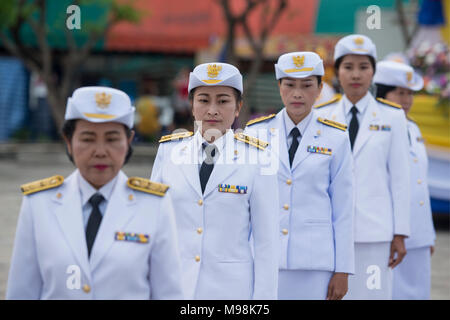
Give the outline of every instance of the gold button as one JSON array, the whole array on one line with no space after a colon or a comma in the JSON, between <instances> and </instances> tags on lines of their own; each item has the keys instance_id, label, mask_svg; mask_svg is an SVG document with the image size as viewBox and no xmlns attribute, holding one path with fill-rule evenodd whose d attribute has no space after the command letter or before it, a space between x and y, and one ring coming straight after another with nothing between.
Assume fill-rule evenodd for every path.
<instances>
[{"instance_id":1,"label":"gold button","mask_svg":"<svg viewBox=\"0 0 450 320\"><path fill-rule=\"evenodd\" d=\"M282 233L285 235L289 234L288 233L288 230L286 229L282 229Z\"/></svg>"},{"instance_id":2,"label":"gold button","mask_svg":"<svg viewBox=\"0 0 450 320\"><path fill-rule=\"evenodd\" d=\"M416 163L418 162L418 158L414 158L413 162L414 160L414 163Z\"/></svg>"},{"instance_id":3,"label":"gold button","mask_svg":"<svg viewBox=\"0 0 450 320\"><path fill-rule=\"evenodd\" d=\"M289 179L286 181L287 185L291 185L292 184L292 180L290 179Z\"/></svg>"},{"instance_id":4,"label":"gold button","mask_svg":"<svg viewBox=\"0 0 450 320\"><path fill-rule=\"evenodd\" d=\"M376 112L374 112L372 113L373 117L376 117Z\"/></svg>"},{"instance_id":5,"label":"gold button","mask_svg":"<svg viewBox=\"0 0 450 320\"><path fill-rule=\"evenodd\" d=\"M319 129L316 134L319 135L321 134L321 131Z\"/></svg>"},{"instance_id":6,"label":"gold button","mask_svg":"<svg viewBox=\"0 0 450 320\"><path fill-rule=\"evenodd\" d=\"M198 255L196 256L195 257L195 261L198 262L200 261L200 256Z\"/></svg>"},{"instance_id":7,"label":"gold button","mask_svg":"<svg viewBox=\"0 0 450 320\"><path fill-rule=\"evenodd\" d=\"M417 181L418 184L421 184L422 182L421 178L420 180L419 178Z\"/></svg>"},{"instance_id":8,"label":"gold button","mask_svg":"<svg viewBox=\"0 0 450 320\"><path fill-rule=\"evenodd\" d=\"M89 293L91 290L90 286L86 284L83 286L83 290L85 293Z\"/></svg>"},{"instance_id":9,"label":"gold button","mask_svg":"<svg viewBox=\"0 0 450 320\"><path fill-rule=\"evenodd\" d=\"M59 199L63 196L62 195L61 193L57 193L56 197Z\"/></svg>"},{"instance_id":10,"label":"gold button","mask_svg":"<svg viewBox=\"0 0 450 320\"><path fill-rule=\"evenodd\" d=\"M133 196L131 193L128 197L128 198L131 202L133 200Z\"/></svg>"},{"instance_id":11,"label":"gold button","mask_svg":"<svg viewBox=\"0 0 450 320\"><path fill-rule=\"evenodd\" d=\"M198 235L199 234L202 234L203 230L200 226L197 230Z\"/></svg>"},{"instance_id":12,"label":"gold button","mask_svg":"<svg viewBox=\"0 0 450 320\"><path fill-rule=\"evenodd\" d=\"M289 208L289 205L287 204L286 204L282 207L286 210L290 209Z\"/></svg>"},{"instance_id":13,"label":"gold button","mask_svg":"<svg viewBox=\"0 0 450 320\"><path fill-rule=\"evenodd\" d=\"M198 200L198 205L202 206L201 205L203 204L203 200L199 199L201 200Z\"/></svg>"},{"instance_id":14,"label":"gold button","mask_svg":"<svg viewBox=\"0 0 450 320\"><path fill-rule=\"evenodd\" d=\"M420 201L419 203L421 207L422 206L424 205L424 201Z\"/></svg>"},{"instance_id":15,"label":"gold button","mask_svg":"<svg viewBox=\"0 0 450 320\"><path fill-rule=\"evenodd\" d=\"M237 155L238 155L238 150L234 150L234 154Z\"/></svg>"}]
</instances>

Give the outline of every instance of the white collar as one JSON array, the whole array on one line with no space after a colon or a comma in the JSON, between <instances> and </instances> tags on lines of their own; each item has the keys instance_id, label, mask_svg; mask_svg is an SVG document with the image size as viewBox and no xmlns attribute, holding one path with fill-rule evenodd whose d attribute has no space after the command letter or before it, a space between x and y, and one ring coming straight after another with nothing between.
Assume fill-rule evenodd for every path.
<instances>
[{"instance_id":1,"label":"white collar","mask_svg":"<svg viewBox=\"0 0 450 320\"><path fill-rule=\"evenodd\" d=\"M369 91L368 91L363 98L360 99L355 105L358 111L359 114L363 114L369 103L372 96ZM354 104L350 102L346 95L343 96L344 109L345 115L347 115L351 112L351 108L352 108Z\"/></svg>"},{"instance_id":2,"label":"white collar","mask_svg":"<svg viewBox=\"0 0 450 320\"><path fill-rule=\"evenodd\" d=\"M287 113L286 108L284 108L283 111L283 116L285 127L286 133L286 137L288 137L294 127L298 128L301 134L301 136L304 136L307 127L311 120L313 111L311 110L309 114L302 120L296 125L295 124L292 120Z\"/></svg>"},{"instance_id":3,"label":"white collar","mask_svg":"<svg viewBox=\"0 0 450 320\"><path fill-rule=\"evenodd\" d=\"M113 179L103 186L98 190L93 187L81 174L77 168L77 176L78 184L81 196L82 206L83 206L88 202L92 195L98 192L103 196L106 201L109 201L110 198L115 185L119 174L116 175Z\"/></svg>"},{"instance_id":4,"label":"white collar","mask_svg":"<svg viewBox=\"0 0 450 320\"><path fill-rule=\"evenodd\" d=\"M226 141L231 139L232 141L234 138L234 134L232 129L228 129L225 134L220 137L212 143L216 146L219 153L223 153L222 152L226 144ZM199 154L201 155L203 151L202 144L205 142L209 144L203 137L198 129L195 135L195 139L194 141L196 149L199 150Z\"/></svg>"}]
</instances>

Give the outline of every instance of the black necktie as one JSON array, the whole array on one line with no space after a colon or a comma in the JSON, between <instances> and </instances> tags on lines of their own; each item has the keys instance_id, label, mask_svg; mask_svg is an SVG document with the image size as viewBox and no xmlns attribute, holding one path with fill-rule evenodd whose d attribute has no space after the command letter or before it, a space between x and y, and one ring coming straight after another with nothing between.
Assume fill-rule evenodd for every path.
<instances>
[{"instance_id":1,"label":"black necktie","mask_svg":"<svg viewBox=\"0 0 450 320\"><path fill-rule=\"evenodd\" d=\"M354 142L356 138L359 127L359 125L357 117L357 113L358 111L356 107L354 105L351 109L352 117L349 127L349 134L351 146L352 151L353 150Z\"/></svg>"},{"instance_id":2,"label":"black necktie","mask_svg":"<svg viewBox=\"0 0 450 320\"><path fill-rule=\"evenodd\" d=\"M201 166L199 174L200 174L200 180L202 192L203 195L208 180L210 176L214 166L214 159L216 152L217 147L213 144L211 144L203 143L202 145L206 154L206 158L203 162Z\"/></svg>"},{"instance_id":3,"label":"black necktie","mask_svg":"<svg viewBox=\"0 0 450 320\"><path fill-rule=\"evenodd\" d=\"M296 151L299 145L298 137L301 135L299 129L296 127L294 127L291 131L292 139L293 137L292 143L289 149L289 156L290 166L292 167L293 160L295 156Z\"/></svg>"},{"instance_id":4,"label":"black necktie","mask_svg":"<svg viewBox=\"0 0 450 320\"><path fill-rule=\"evenodd\" d=\"M90 257L91 250L95 240L100 224L101 224L102 216L100 212L99 205L104 199L102 195L98 193L96 193L88 200L92 207L92 210L90 215L86 229L86 238L88 253L88 257Z\"/></svg>"}]
</instances>

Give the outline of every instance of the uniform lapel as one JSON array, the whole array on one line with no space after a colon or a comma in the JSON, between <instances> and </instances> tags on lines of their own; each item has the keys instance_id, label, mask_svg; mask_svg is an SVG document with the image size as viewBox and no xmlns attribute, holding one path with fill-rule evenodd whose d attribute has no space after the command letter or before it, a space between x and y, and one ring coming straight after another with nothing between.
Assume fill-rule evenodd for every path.
<instances>
[{"instance_id":1,"label":"uniform lapel","mask_svg":"<svg viewBox=\"0 0 450 320\"><path fill-rule=\"evenodd\" d=\"M273 128L269 128L269 133L271 137L271 141L269 141L272 152L275 152L286 170L290 172L289 154L288 153L286 132L282 113L284 109L282 109L276 116L273 124ZM273 145L277 143L277 146Z\"/></svg>"},{"instance_id":2,"label":"uniform lapel","mask_svg":"<svg viewBox=\"0 0 450 320\"><path fill-rule=\"evenodd\" d=\"M132 218L136 214L137 210L133 209L137 201L133 191L126 187L127 179L126 175L121 170L115 185L105 212L92 249L90 260L92 272L97 267L115 240L115 233L119 231L133 232L133 230L124 230L127 224Z\"/></svg>"},{"instance_id":3,"label":"uniform lapel","mask_svg":"<svg viewBox=\"0 0 450 320\"><path fill-rule=\"evenodd\" d=\"M202 195L201 188L199 176L198 151L194 148L195 142L195 136L184 146L180 150L180 156L182 160L181 164L179 166L185 178L188 183L194 190L200 198Z\"/></svg>"},{"instance_id":4,"label":"uniform lapel","mask_svg":"<svg viewBox=\"0 0 450 320\"><path fill-rule=\"evenodd\" d=\"M380 113L378 108L377 103L373 98L371 98L366 110L362 121L359 127L358 133L355 142L353 150L353 155L356 156L361 149L374 134L378 134L380 132L370 130L370 124L374 123L378 123L380 118Z\"/></svg>"},{"instance_id":5,"label":"uniform lapel","mask_svg":"<svg viewBox=\"0 0 450 320\"><path fill-rule=\"evenodd\" d=\"M77 261L90 281L90 269L88 261L86 240L85 235L85 230L83 222L82 205L78 186L76 173L73 173L67 178L65 183L58 193L62 197L52 199L57 205L54 212L57 218L58 222L67 241L72 250Z\"/></svg>"},{"instance_id":6,"label":"uniform lapel","mask_svg":"<svg viewBox=\"0 0 450 320\"><path fill-rule=\"evenodd\" d=\"M408 119L407 129L408 131L410 145L409 146L410 153L412 156L416 156L417 144L417 138L414 133L413 126Z\"/></svg>"}]
</instances>

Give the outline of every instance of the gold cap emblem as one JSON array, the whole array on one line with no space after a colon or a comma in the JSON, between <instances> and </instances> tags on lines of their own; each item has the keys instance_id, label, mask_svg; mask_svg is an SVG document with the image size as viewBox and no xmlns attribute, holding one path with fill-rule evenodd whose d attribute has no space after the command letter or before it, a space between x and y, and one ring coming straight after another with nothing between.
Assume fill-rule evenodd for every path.
<instances>
[{"instance_id":1,"label":"gold cap emblem","mask_svg":"<svg viewBox=\"0 0 450 320\"><path fill-rule=\"evenodd\" d=\"M104 109L108 107L111 102L112 95L111 94L107 94L103 92L101 93L96 93L95 95L95 99L98 107Z\"/></svg>"},{"instance_id":2,"label":"gold cap emblem","mask_svg":"<svg viewBox=\"0 0 450 320\"><path fill-rule=\"evenodd\" d=\"M209 64L207 67L207 74L209 78L214 78L218 76L220 71L222 70L222 66L214 64Z\"/></svg>"},{"instance_id":3,"label":"gold cap emblem","mask_svg":"<svg viewBox=\"0 0 450 320\"><path fill-rule=\"evenodd\" d=\"M293 62L297 68L301 68L304 64L305 56L294 56L292 57L293 61Z\"/></svg>"},{"instance_id":4,"label":"gold cap emblem","mask_svg":"<svg viewBox=\"0 0 450 320\"><path fill-rule=\"evenodd\" d=\"M365 40L361 37L358 37L354 39L354 43L357 45L363 45L364 41Z\"/></svg>"},{"instance_id":5,"label":"gold cap emblem","mask_svg":"<svg viewBox=\"0 0 450 320\"><path fill-rule=\"evenodd\" d=\"M407 82L411 82L413 77L413 73L412 72L408 72L406 73L407 81Z\"/></svg>"}]
</instances>

